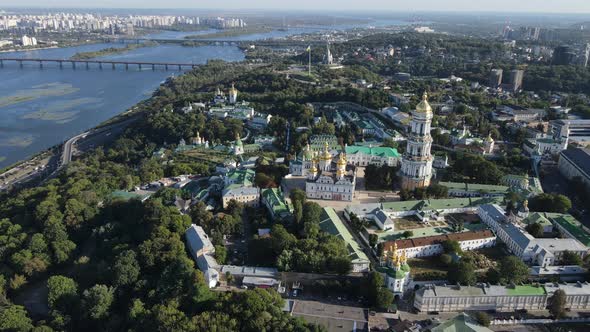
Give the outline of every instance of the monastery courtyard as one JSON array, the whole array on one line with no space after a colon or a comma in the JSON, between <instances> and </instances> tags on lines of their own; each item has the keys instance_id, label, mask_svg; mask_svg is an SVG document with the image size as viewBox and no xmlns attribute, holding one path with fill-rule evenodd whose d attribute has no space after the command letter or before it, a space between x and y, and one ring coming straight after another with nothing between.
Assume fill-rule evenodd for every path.
<instances>
[{"instance_id":1,"label":"monastery courtyard","mask_svg":"<svg viewBox=\"0 0 590 332\"><path fill-rule=\"evenodd\" d=\"M455 233L452 228L452 223L463 222L463 232L470 231L476 231L486 229L486 225L481 222L475 213L461 213L459 214L450 214L445 216L445 221L440 221L432 220L424 223L412 217L404 218L399 218L393 219L394 223L394 231L385 231L379 230L376 225L372 222L370 227L366 229L369 234L378 234L380 242L401 239L404 232L409 230L414 234L408 238L415 238Z\"/></svg>"}]
</instances>

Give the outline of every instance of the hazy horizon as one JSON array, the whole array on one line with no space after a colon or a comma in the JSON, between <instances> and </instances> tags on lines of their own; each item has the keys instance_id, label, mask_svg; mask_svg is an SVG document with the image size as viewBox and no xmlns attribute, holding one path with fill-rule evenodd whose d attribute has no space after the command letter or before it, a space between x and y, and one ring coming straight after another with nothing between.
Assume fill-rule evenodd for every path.
<instances>
[{"instance_id":1,"label":"hazy horizon","mask_svg":"<svg viewBox=\"0 0 590 332\"><path fill-rule=\"evenodd\" d=\"M220 2L208 1L204 3L197 4L189 0L171 0L164 2L152 0L95 0L90 3L71 0L55 0L48 4L47 1L33 0L24 0L16 4L11 4L5 8L38 8L115 9L175 9L230 10L234 11L245 10L264 10L275 11L288 10L311 11L330 11L339 12L355 10L364 12L379 11L404 12L471 12L510 13L581 14L590 13L590 0L563 0L558 3L534 0L523 0L519 1L502 0L479 2L460 0L448 0L443 2L434 0L427 0L410 2L406 1L366 0L361 2L326 0L320 2L312 0L286 0L279 2L271 0L252 0L246 3L238 0L227 0Z\"/></svg>"}]
</instances>

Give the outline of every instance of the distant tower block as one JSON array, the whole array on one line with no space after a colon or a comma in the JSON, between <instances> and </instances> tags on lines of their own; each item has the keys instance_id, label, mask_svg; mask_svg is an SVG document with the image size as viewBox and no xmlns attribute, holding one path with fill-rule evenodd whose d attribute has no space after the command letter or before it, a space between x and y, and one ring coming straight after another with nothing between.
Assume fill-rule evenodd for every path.
<instances>
[{"instance_id":1,"label":"distant tower block","mask_svg":"<svg viewBox=\"0 0 590 332\"><path fill-rule=\"evenodd\" d=\"M330 50L330 44L328 41L327 46L326 62L328 65L332 65L333 63L333 56Z\"/></svg>"},{"instance_id":2,"label":"distant tower block","mask_svg":"<svg viewBox=\"0 0 590 332\"><path fill-rule=\"evenodd\" d=\"M237 103L238 90L234 87L234 85L233 83L229 92L229 102L230 104L234 104Z\"/></svg>"},{"instance_id":3,"label":"distant tower block","mask_svg":"<svg viewBox=\"0 0 590 332\"><path fill-rule=\"evenodd\" d=\"M426 187L430 185L432 174L432 168L433 158L431 154L432 138L430 134L433 115L432 109L428 102L428 95L424 93L422 100L416 107L412 114L412 119L410 123L411 130L407 140L407 147L406 152L403 156L401 169L402 181L402 188L409 190Z\"/></svg>"}]
</instances>

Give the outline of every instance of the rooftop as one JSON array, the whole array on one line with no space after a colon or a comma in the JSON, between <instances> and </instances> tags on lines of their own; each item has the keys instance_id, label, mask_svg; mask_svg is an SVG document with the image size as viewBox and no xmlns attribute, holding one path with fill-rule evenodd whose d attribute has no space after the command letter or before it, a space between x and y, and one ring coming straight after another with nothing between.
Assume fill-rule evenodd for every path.
<instances>
[{"instance_id":1,"label":"rooftop","mask_svg":"<svg viewBox=\"0 0 590 332\"><path fill-rule=\"evenodd\" d=\"M440 199L418 200L411 201L389 202L382 203L382 208L387 212L395 212L419 210L440 210L457 208L468 207L473 207L484 204L488 204L501 203L503 199L501 198L454 198L452 199Z\"/></svg>"},{"instance_id":2,"label":"rooftop","mask_svg":"<svg viewBox=\"0 0 590 332\"><path fill-rule=\"evenodd\" d=\"M370 155L374 156L385 157L401 157L397 150L389 147L370 147L354 145L355 146L348 146L345 148L346 154L354 154L361 153Z\"/></svg>"},{"instance_id":3,"label":"rooftop","mask_svg":"<svg viewBox=\"0 0 590 332\"><path fill-rule=\"evenodd\" d=\"M251 169L233 169L227 174L227 178L233 182L234 184L238 184L244 186L252 186L254 181L255 173L255 171Z\"/></svg>"},{"instance_id":4,"label":"rooftop","mask_svg":"<svg viewBox=\"0 0 590 332\"><path fill-rule=\"evenodd\" d=\"M321 217L320 227L325 232L337 236L346 242L350 255L352 261L359 260L363 260L368 261L368 257L364 252L361 247L348 230L340 218L336 213L334 209L330 207L327 207L323 209Z\"/></svg>"},{"instance_id":5,"label":"rooftop","mask_svg":"<svg viewBox=\"0 0 590 332\"><path fill-rule=\"evenodd\" d=\"M486 332L493 331L485 327L480 325L472 318L464 313L462 313L457 316L444 322L430 330L433 332Z\"/></svg>"},{"instance_id":6,"label":"rooftop","mask_svg":"<svg viewBox=\"0 0 590 332\"><path fill-rule=\"evenodd\" d=\"M229 273L234 276L249 276L267 278L273 278L278 275L278 271L276 268L260 267L239 266L227 265L222 265L220 272L223 274Z\"/></svg>"},{"instance_id":7,"label":"rooftop","mask_svg":"<svg viewBox=\"0 0 590 332\"><path fill-rule=\"evenodd\" d=\"M459 190L463 190L471 192L494 193L506 193L509 189L509 187L501 185L474 184L454 182L439 182L439 184L446 187L450 189Z\"/></svg>"},{"instance_id":8,"label":"rooftop","mask_svg":"<svg viewBox=\"0 0 590 332\"><path fill-rule=\"evenodd\" d=\"M291 213L288 205L287 205L283 194L281 190L277 188L270 188L268 189L263 189L261 192L262 197L270 206L272 210L274 215L283 215Z\"/></svg>"},{"instance_id":9,"label":"rooftop","mask_svg":"<svg viewBox=\"0 0 590 332\"><path fill-rule=\"evenodd\" d=\"M384 248L388 248L392 245L397 244L398 249L404 249L439 244L447 240L462 242L463 241L491 238L495 238L495 235L489 230L482 230L480 231L472 231L431 236L409 239L399 240L386 242L384 245Z\"/></svg>"},{"instance_id":10,"label":"rooftop","mask_svg":"<svg viewBox=\"0 0 590 332\"><path fill-rule=\"evenodd\" d=\"M567 159L577 166L581 171L585 173L587 177L590 177L590 149L572 148L574 149L568 149L561 152L561 157L565 157Z\"/></svg>"},{"instance_id":11,"label":"rooftop","mask_svg":"<svg viewBox=\"0 0 590 332\"><path fill-rule=\"evenodd\" d=\"M546 213L547 217L551 220L556 223L563 228L574 237L583 244L590 247L590 235L587 231L586 227L584 226L577 220L571 215L567 214Z\"/></svg>"},{"instance_id":12,"label":"rooftop","mask_svg":"<svg viewBox=\"0 0 590 332\"><path fill-rule=\"evenodd\" d=\"M213 245L208 236L204 231L202 227L193 224L186 230L185 235L190 248L196 252L202 249L209 249L214 250Z\"/></svg>"},{"instance_id":13,"label":"rooftop","mask_svg":"<svg viewBox=\"0 0 590 332\"><path fill-rule=\"evenodd\" d=\"M512 288L510 288L510 287L506 289L508 295L518 295L522 296L531 295L544 295L545 293L545 289L541 287L529 285L524 285L522 286L516 286Z\"/></svg>"}]
</instances>

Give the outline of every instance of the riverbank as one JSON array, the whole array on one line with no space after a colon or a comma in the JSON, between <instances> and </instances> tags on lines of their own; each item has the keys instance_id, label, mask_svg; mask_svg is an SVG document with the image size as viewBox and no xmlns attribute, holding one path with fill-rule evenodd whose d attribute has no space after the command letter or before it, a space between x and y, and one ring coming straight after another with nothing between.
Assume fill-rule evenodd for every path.
<instances>
[{"instance_id":1,"label":"riverbank","mask_svg":"<svg viewBox=\"0 0 590 332\"><path fill-rule=\"evenodd\" d=\"M274 31L275 29L271 27L263 26L258 27L241 28L231 29L227 29L218 31L214 33L193 35L185 36L184 39L209 39L220 38L235 37L252 34L266 33Z\"/></svg>"},{"instance_id":2,"label":"riverbank","mask_svg":"<svg viewBox=\"0 0 590 332\"><path fill-rule=\"evenodd\" d=\"M20 48L18 49L14 48L10 49L0 50L0 53L20 52L34 51L38 50L53 49L62 47L60 46L48 46L46 47L40 47L21 49Z\"/></svg>"}]
</instances>

